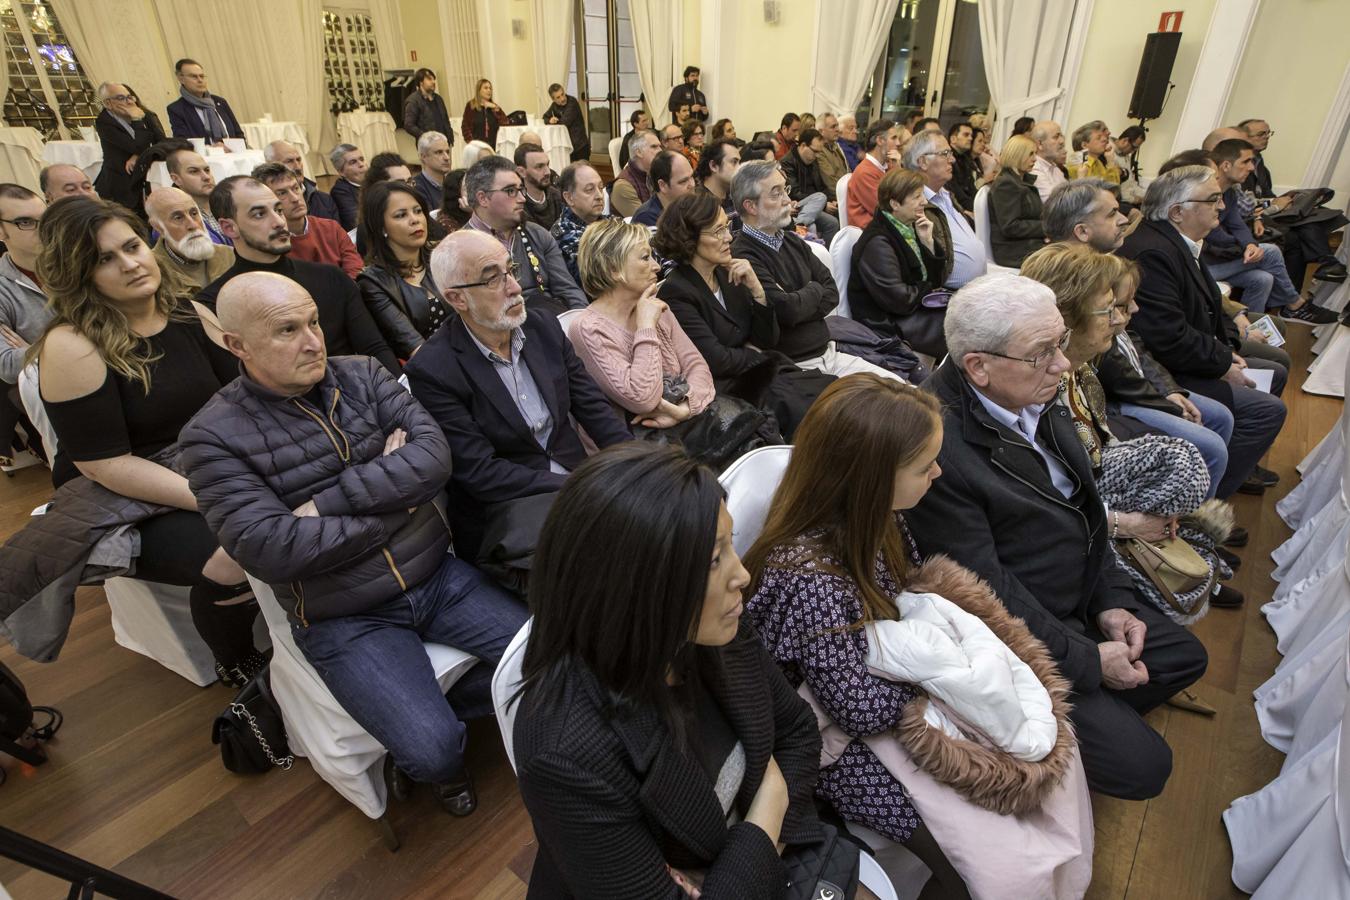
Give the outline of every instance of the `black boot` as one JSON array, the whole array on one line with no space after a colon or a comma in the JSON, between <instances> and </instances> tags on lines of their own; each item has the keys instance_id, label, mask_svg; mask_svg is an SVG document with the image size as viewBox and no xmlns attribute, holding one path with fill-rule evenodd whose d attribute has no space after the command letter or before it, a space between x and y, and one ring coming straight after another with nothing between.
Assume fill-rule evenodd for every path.
<instances>
[{"instance_id":1,"label":"black boot","mask_svg":"<svg viewBox=\"0 0 1350 900\"><path fill-rule=\"evenodd\" d=\"M470 774L466 768L459 779L438 783L435 788L439 803L446 812L457 817L465 817L476 811L477 799Z\"/></svg>"}]
</instances>

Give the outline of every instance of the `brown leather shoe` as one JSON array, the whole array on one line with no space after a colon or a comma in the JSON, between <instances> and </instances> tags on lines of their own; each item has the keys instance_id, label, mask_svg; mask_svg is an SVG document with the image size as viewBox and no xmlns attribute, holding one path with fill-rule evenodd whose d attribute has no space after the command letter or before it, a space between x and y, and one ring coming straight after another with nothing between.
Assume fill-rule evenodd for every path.
<instances>
[{"instance_id":1,"label":"brown leather shoe","mask_svg":"<svg viewBox=\"0 0 1350 900\"><path fill-rule=\"evenodd\" d=\"M1190 689L1183 689L1166 701L1169 706L1207 716L1216 716L1217 710L1202 701Z\"/></svg>"}]
</instances>

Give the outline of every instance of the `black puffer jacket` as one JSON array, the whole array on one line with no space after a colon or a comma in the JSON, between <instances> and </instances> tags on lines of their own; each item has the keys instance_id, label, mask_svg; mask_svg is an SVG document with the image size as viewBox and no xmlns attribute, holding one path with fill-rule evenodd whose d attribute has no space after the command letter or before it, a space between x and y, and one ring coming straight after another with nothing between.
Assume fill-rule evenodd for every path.
<instances>
[{"instance_id":1,"label":"black puffer jacket","mask_svg":"<svg viewBox=\"0 0 1350 900\"><path fill-rule=\"evenodd\" d=\"M450 546L449 528L431 501L443 490L450 474L450 451L439 424L374 360L367 357L334 357L316 390L292 399L270 392L245 375L220 390L183 429L180 439L182 461L199 507L226 552L247 571L274 586L279 601L300 624L363 612L429 577L441 565ZM383 456L386 439L397 427L406 431L406 446ZM312 499L320 515L297 517L291 511Z\"/></svg>"}]
</instances>

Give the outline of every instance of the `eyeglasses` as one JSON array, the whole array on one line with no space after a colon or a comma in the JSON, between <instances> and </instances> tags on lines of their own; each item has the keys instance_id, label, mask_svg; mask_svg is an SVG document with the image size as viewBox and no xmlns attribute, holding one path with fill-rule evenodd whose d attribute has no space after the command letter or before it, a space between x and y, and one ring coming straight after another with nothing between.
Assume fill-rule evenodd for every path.
<instances>
[{"instance_id":1,"label":"eyeglasses","mask_svg":"<svg viewBox=\"0 0 1350 900\"><path fill-rule=\"evenodd\" d=\"M1271 137L1275 134L1275 130L1269 130L1256 132L1251 135L1251 137L1260 138L1266 138Z\"/></svg>"},{"instance_id":2,"label":"eyeglasses","mask_svg":"<svg viewBox=\"0 0 1350 900\"><path fill-rule=\"evenodd\" d=\"M701 234L712 237L719 240L724 240L730 237L732 232L729 224L714 230L706 231L702 231Z\"/></svg>"},{"instance_id":3,"label":"eyeglasses","mask_svg":"<svg viewBox=\"0 0 1350 900\"><path fill-rule=\"evenodd\" d=\"M21 217L16 219L8 219L0 218L0 223L11 224L20 230L29 231L36 229L39 224L39 219L30 217Z\"/></svg>"},{"instance_id":4,"label":"eyeglasses","mask_svg":"<svg viewBox=\"0 0 1350 900\"><path fill-rule=\"evenodd\" d=\"M1214 194L1205 198L1196 198L1180 201L1180 203L1191 203L1208 204L1212 205L1216 204L1222 200L1222 194Z\"/></svg>"},{"instance_id":5,"label":"eyeglasses","mask_svg":"<svg viewBox=\"0 0 1350 900\"><path fill-rule=\"evenodd\" d=\"M935 151L922 155L925 156L937 156L946 158L950 158L954 157L954 152L950 149L943 149L945 150Z\"/></svg>"},{"instance_id":6,"label":"eyeglasses","mask_svg":"<svg viewBox=\"0 0 1350 900\"><path fill-rule=\"evenodd\" d=\"M130 102L135 99L135 98L130 95L124 94L120 94L106 98L108 102L125 103Z\"/></svg>"},{"instance_id":7,"label":"eyeglasses","mask_svg":"<svg viewBox=\"0 0 1350 900\"><path fill-rule=\"evenodd\" d=\"M506 269L495 273L484 280L477 282L451 285L446 289L463 289L486 286L491 290L498 290L503 287L505 278L508 276L519 281L520 266L513 260Z\"/></svg>"},{"instance_id":8,"label":"eyeglasses","mask_svg":"<svg viewBox=\"0 0 1350 900\"><path fill-rule=\"evenodd\" d=\"M1067 350L1072 334L1072 329L1065 329L1062 335L1054 345L1029 358L1017 357L990 350L976 351L1001 358L1026 363L1034 369L1040 369L1046 367L1057 354Z\"/></svg>"},{"instance_id":9,"label":"eyeglasses","mask_svg":"<svg viewBox=\"0 0 1350 900\"><path fill-rule=\"evenodd\" d=\"M503 188L493 189L487 189L482 192L487 193L491 193L500 192L513 199L520 195L524 189L518 185L512 185Z\"/></svg>"},{"instance_id":10,"label":"eyeglasses","mask_svg":"<svg viewBox=\"0 0 1350 900\"><path fill-rule=\"evenodd\" d=\"M1089 311L1088 315L1099 317L1108 317L1108 322L1113 318L1118 318L1123 321L1126 315L1126 308L1114 304L1106 309L1098 309Z\"/></svg>"}]
</instances>

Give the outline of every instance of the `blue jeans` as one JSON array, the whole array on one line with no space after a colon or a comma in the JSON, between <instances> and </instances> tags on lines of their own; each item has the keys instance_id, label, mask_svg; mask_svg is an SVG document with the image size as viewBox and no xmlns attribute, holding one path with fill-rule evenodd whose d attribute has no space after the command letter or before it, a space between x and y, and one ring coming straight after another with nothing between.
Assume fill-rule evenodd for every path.
<instances>
[{"instance_id":1,"label":"blue jeans","mask_svg":"<svg viewBox=\"0 0 1350 900\"><path fill-rule=\"evenodd\" d=\"M1241 258L1208 266L1210 273L1215 280L1226 281L1232 286L1243 289L1242 302L1251 313L1262 314L1273 299L1275 306L1284 306L1298 299L1299 292L1291 280L1280 248L1274 244L1262 243L1260 247L1264 252L1262 259L1255 263L1244 263Z\"/></svg>"},{"instance_id":2,"label":"blue jeans","mask_svg":"<svg viewBox=\"0 0 1350 900\"><path fill-rule=\"evenodd\" d=\"M421 583L362 614L312 622L308 627L292 624L294 641L345 710L390 751L396 765L416 781L439 783L459 778L462 772L466 728L460 719L491 713L490 677L510 641L529 617L525 604L502 590L470 564L448 554L438 571ZM441 690L422 643L440 643L470 653L484 663L469 670L447 698Z\"/></svg>"},{"instance_id":3,"label":"blue jeans","mask_svg":"<svg viewBox=\"0 0 1350 900\"><path fill-rule=\"evenodd\" d=\"M1138 420L1168 435L1188 440L1200 451L1209 472L1210 482L1206 497L1214 497L1228 463L1228 443L1231 438L1234 425L1233 415L1223 403L1192 391L1189 398L1201 413L1201 424L1195 424L1182 417L1148 407L1125 403L1120 406L1121 412Z\"/></svg>"}]
</instances>

